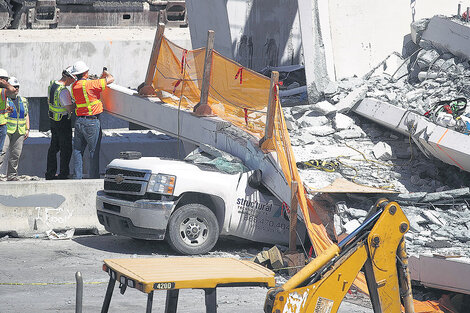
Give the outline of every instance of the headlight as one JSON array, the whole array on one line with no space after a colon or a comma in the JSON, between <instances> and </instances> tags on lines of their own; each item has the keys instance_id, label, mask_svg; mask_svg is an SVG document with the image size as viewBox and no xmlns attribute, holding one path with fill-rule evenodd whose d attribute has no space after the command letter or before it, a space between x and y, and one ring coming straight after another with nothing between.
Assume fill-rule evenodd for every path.
<instances>
[{"instance_id":1,"label":"headlight","mask_svg":"<svg viewBox=\"0 0 470 313\"><path fill-rule=\"evenodd\" d=\"M172 175L160 174L152 174L149 181L147 189L147 192L157 193L165 195L173 195L176 177Z\"/></svg>"}]
</instances>

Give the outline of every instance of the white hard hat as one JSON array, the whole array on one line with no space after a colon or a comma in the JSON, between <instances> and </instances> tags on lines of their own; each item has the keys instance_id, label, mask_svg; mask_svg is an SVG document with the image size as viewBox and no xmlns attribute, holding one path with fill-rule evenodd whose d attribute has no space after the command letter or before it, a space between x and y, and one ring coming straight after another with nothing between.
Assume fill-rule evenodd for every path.
<instances>
[{"instance_id":1,"label":"white hard hat","mask_svg":"<svg viewBox=\"0 0 470 313\"><path fill-rule=\"evenodd\" d=\"M89 68L83 61L78 61L73 65L71 73L74 75L81 74L86 72L90 69Z\"/></svg>"},{"instance_id":2,"label":"white hard hat","mask_svg":"<svg viewBox=\"0 0 470 313\"><path fill-rule=\"evenodd\" d=\"M17 78L12 76L12 77L9 78L8 83L14 87L18 87L20 86L19 82Z\"/></svg>"},{"instance_id":3,"label":"white hard hat","mask_svg":"<svg viewBox=\"0 0 470 313\"><path fill-rule=\"evenodd\" d=\"M67 68L63 70L62 75L64 76L68 76L76 80L76 78L74 74L73 73L73 66L68 66Z\"/></svg>"},{"instance_id":4,"label":"white hard hat","mask_svg":"<svg viewBox=\"0 0 470 313\"><path fill-rule=\"evenodd\" d=\"M7 71L1 68L0 69L0 77L4 77L8 78L9 76Z\"/></svg>"}]
</instances>

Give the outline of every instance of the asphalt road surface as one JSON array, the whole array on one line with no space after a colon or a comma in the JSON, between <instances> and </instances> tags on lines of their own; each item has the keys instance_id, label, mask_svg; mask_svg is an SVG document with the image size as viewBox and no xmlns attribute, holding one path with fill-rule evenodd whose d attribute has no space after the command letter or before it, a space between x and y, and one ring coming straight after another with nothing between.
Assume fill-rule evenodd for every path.
<instances>
[{"instance_id":1,"label":"asphalt road surface","mask_svg":"<svg viewBox=\"0 0 470 313\"><path fill-rule=\"evenodd\" d=\"M23 239L5 237L0 239L0 313L75 312L76 293L75 272L80 271L84 280L83 313L100 312L107 286L108 276L102 269L103 260L109 258L132 258L173 256L174 254L166 243L140 241L118 236L103 235L99 236L77 236L70 240ZM217 288L218 313L246 312L262 313L264 301L267 289L259 287ZM109 312L145 312L147 295L130 287L124 295L120 294L116 284ZM262 245L251 243L249 245L225 240L220 242L207 257L233 257L248 259L263 249ZM205 311L203 290L180 290L178 312L196 313ZM371 313L371 309L344 301L339 312L346 313ZM163 312L164 308L166 293L156 291L154 295L153 312ZM276 279L282 282L282 276Z\"/></svg>"}]
</instances>

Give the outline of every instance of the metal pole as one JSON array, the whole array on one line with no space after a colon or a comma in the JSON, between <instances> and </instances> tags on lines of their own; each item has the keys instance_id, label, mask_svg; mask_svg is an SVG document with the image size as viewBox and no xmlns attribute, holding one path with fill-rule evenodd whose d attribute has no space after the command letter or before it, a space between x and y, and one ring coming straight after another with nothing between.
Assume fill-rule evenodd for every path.
<instances>
[{"instance_id":1,"label":"metal pole","mask_svg":"<svg viewBox=\"0 0 470 313\"><path fill-rule=\"evenodd\" d=\"M458 15L460 19L461 17L461 3L459 3L458 6L458 11L457 15Z\"/></svg>"},{"instance_id":2,"label":"metal pole","mask_svg":"<svg viewBox=\"0 0 470 313\"><path fill-rule=\"evenodd\" d=\"M467 7L466 14L466 22L470 21L469 20L470 7Z\"/></svg>"},{"instance_id":3,"label":"metal pole","mask_svg":"<svg viewBox=\"0 0 470 313\"><path fill-rule=\"evenodd\" d=\"M289 243L289 251L294 252L297 250L296 245L296 241L297 237L296 236L297 216L298 198L297 200L298 185L297 181L292 181L291 184L291 197L290 218Z\"/></svg>"},{"instance_id":4,"label":"metal pole","mask_svg":"<svg viewBox=\"0 0 470 313\"><path fill-rule=\"evenodd\" d=\"M76 272L75 274L76 282L76 304L75 313L82 313L83 293L83 280L82 276L80 272Z\"/></svg>"},{"instance_id":5,"label":"metal pole","mask_svg":"<svg viewBox=\"0 0 470 313\"><path fill-rule=\"evenodd\" d=\"M265 142L269 141L273 136L274 124L276 112L276 95L277 91L275 89L278 83L279 79L279 72L273 71L271 74L270 90L268 103L268 107L265 128L265 134L260 143L261 148L266 149L271 149L275 148L266 146Z\"/></svg>"},{"instance_id":6,"label":"metal pole","mask_svg":"<svg viewBox=\"0 0 470 313\"><path fill-rule=\"evenodd\" d=\"M401 262L398 262L400 270L398 275L400 288L403 300L403 305L406 313L414 313L414 308L412 290L410 274L408 266L408 257L406 252L405 241L403 237L398 248L398 257Z\"/></svg>"},{"instance_id":7,"label":"metal pole","mask_svg":"<svg viewBox=\"0 0 470 313\"><path fill-rule=\"evenodd\" d=\"M212 63L212 55L214 44L214 38L215 34L213 30L209 30L207 34L207 39L205 59L203 77L201 88L200 105L207 105L210 83L210 78Z\"/></svg>"},{"instance_id":8,"label":"metal pole","mask_svg":"<svg viewBox=\"0 0 470 313\"><path fill-rule=\"evenodd\" d=\"M113 279L110 275L110 281L109 279L108 286L106 292L105 297L102 308L101 313L107 313L109 308L110 302L112 297L113 291L116 281L116 279Z\"/></svg>"}]
</instances>

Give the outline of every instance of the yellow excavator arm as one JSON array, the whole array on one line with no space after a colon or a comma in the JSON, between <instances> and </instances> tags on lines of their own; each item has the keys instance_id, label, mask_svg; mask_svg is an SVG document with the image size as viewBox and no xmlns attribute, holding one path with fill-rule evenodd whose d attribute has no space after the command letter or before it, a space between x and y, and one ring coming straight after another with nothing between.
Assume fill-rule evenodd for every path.
<instances>
[{"instance_id":1,"label":"yellow excavator arm","mask_svg":"<svg viewBox=\"0 0 470 313\"><path fill-rule=\"evenodd\" d=\"M338 244L331 246L280 287L270 289L267 295L264 309L266 313L332 313L337 311L343 299L359 272L363 269L365 275L374 313L401 313L402 303L406 313L413 313L411 288L405 250L404 235L409 230L409 222L398 204L383 199L378 201L374 208L368 215L363 224Z\"/></svg>"}]
</instances>

